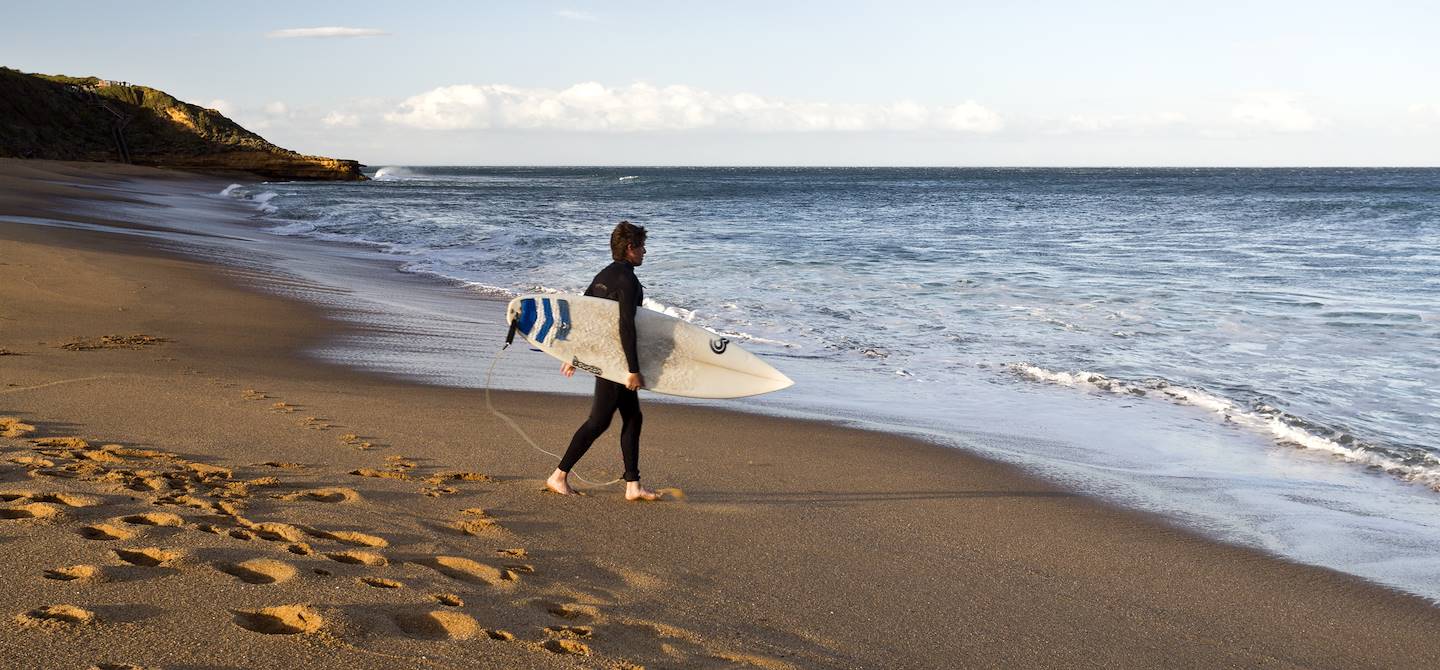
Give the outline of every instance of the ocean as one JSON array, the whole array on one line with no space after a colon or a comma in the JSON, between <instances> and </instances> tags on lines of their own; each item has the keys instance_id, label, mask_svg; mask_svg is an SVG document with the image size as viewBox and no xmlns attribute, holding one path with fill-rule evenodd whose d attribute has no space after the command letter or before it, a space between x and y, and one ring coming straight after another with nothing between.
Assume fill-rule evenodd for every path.
<instances>
[{"instance_id":1,"label":"ocean","mask_svg":"<svg viewBox=\"0 0 1440 670\"><path fill-rule=\"evenodd\" d=\"M542 354L510 350L498 376L486 378L499 344L498 309L482 310L465 303L536 291L579 292L609 259L608 232L622 218L647 227L649 256L639 271L648 306L716 331L767 359L798 383L771 396L715 404L734 409L822 419L910 434L1015 463L1107 500L1158 513L1207 535L1352 573L1440 601L1440 190L1440 169L495 168L390 166L377 169L369 183L271 183L232 187L217 195L255 206L254 224L267 236L342 249L408 276L403 300L363 273L289 269L343 290L317 292L377 332L328 345L316 355L434 383L582 393L589 387L558 377Z\"/></svg>"}]
</instances>

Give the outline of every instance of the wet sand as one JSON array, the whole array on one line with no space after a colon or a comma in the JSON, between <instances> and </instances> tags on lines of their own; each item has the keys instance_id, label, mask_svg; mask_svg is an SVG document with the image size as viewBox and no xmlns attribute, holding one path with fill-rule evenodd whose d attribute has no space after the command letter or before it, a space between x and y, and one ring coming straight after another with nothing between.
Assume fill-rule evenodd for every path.
<instances>
[{"instance_id":1,"label":"wet sand","mask_svg":"<svg viewBox=\"0 0 1440 670\"><path fill-rule=\"evenodd\" d=\"M1158 520L1086 498L997 463L905 438L821 424L654 403L647 404L642 463L648 485L678 489L666 503L626 504L615 486L568 499L541 491L553 464L485 411L483 393L402 382L307 359L300 352L346 328L313 306L247 289L228 270L120 235L14 223L14 217L56 217L103 224L105 203L124 196L125 179L161 179L217 191L206 178L129 167L0 160L0 418L0 488L0 667L77 668L109 663L162 668L873 667L1432 667L1440 663L1440 609L1342 574L1212 542ZM562 447L588 410L586 397L497 392L494 402L543 445ZM614 476L619 458L613 429L581 464L581 474Z\"/></svg>"}]
</instances>

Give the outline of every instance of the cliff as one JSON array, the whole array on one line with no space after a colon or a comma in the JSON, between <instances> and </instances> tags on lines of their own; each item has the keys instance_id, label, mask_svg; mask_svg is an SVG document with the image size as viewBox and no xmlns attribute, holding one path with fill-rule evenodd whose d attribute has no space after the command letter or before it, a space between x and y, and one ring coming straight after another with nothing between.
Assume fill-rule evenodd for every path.
<instances>
[{"instance_id":1,"label":"cliff","mask_svg":"<svg viewBox=\"0 0 1440 670\"><path fill-rule=\"evenodd\" d=\"M112 161L199 171L242 171L277 180L364 180L359 162L298 154L276 146L215 111L183 102L158 89L97 79L28 74L0 66L0 157L38 158L59 160Z\"/></svg>"}]
</instances>

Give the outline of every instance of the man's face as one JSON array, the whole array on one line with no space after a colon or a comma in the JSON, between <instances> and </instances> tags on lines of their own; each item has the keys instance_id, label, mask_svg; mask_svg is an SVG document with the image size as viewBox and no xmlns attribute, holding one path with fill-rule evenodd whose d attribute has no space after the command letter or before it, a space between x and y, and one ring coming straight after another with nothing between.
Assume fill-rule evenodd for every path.
<instances>
[{"instance_id":1,"label":"man's face","mask_svg":"<svg viewBox=\"0 0 1440 670\"><path fill-rule=\"evenodd\" d=\"M628 248L626 256L626 260L631 264L635 266L642 266L646 251L645 245L643 242L637 246L633 245Z\"/></svg>"}]
</instances>

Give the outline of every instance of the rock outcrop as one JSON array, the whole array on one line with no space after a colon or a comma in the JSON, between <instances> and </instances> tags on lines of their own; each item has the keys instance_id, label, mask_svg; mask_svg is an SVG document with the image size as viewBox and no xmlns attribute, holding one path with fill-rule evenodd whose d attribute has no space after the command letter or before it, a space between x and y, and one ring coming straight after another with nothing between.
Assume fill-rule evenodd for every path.
<instances>
[{"instance_id":1,"label":"rock outcrop","mask_svg":"<svg viewBox=\"0 0 1440 670\"><path fill-rule=\"evenodd\" d=\"M241 171L276 180L365 180L357 161L304 155L275 146L214 110L183 102L158 89L100 79L28 74L0 66L0 157L38 158L59 160L112 161L206 172Z\"/></svg>"}]
</instances>

